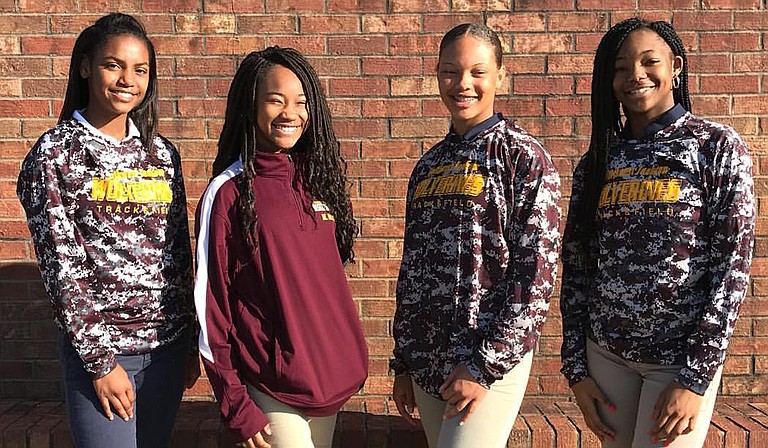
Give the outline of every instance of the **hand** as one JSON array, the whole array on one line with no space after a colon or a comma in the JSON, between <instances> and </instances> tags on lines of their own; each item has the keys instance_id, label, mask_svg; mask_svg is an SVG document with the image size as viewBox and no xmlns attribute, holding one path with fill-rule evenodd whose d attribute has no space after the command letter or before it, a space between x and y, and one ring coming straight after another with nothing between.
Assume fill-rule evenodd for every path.
<instances>
[{"instance_id":1,"label":"hand","mask_svg":"<svg viewBox=\"0 0 768 448\"><path fill-rule=\"evenodd\" d=\"M392 396L399 413L407 422L415 426L417 423L412 414L416 408L413 389L413 384L410 375L400 375L395 377L393 388Z\"/></svg>"},{"instance_id":2,"label":"hand","mask_svg":"<svg viewBox=\"0 0 768 448\"><path fill-rule=\"evenodd\" d=\"M465 365L460 365L454 369L441 386L439 390L443 399L448 403L449 407L443 415L443 419L449 419L459 414L465 409L468 410L459 422L459 426L464 425L475 411L487 393L487 389L478 383L476 379L471 375Z\"/></svg>"},{"instance_id":3,"label":"hand","mask_svg":"<svg viewBox=\"0 0 768 448\"><path fill-rule=\"evenodd\" d=\"M581 411L587 425L594 434L599 438L601 442L606 438L615 440L615 432L610 428L601 420L596 406L596 402L606 407L612 412L617 409L606 397L592 378L586 377L585 379L573 385L572 390L576 399L577 404Z\"/></svg>"},{"instance_id":4,"label":"hand","mask_svg":"<svg viewBox=\"0 0 768 448\"><path fill-rule=\"evenodd\" d=\"M702 403L703 397L691 391L675 381L673 381L660 393L654 408L653 417L654 425L649 433L652 443L657 443L663 441L665 446L671 444L678 436L692 432L695 427L697 417Z\"/></svg>"},{"instance_id":5,"label":"hand","mask_svg":"<svg viewBox=\"0 0 768 448\"><path fill-rule=\"evenodd\" d=\"M184 376L184 384L187 389L192 388L201 374L199 356L197 352L188 355L186 361Z\"/></svg>"},{"instance_id":6,"label":"hand","mask_svg":"<svg viewBox=\"0 0 768 448\"><path fill-rule=\"evenodd\" d=\"M250 448L269 448L272 446L266 440L266 438L272 435L271 430L268 423L263 429L252 437L242 442L236 443L235 444L236 447Z\"/></svg>"},{"instance_id":7,"label":"hand","mask_svg":"<svg viewBox=\"0 0 768 448\"><path fill-rule=\"evenodd\" d=\"M93 380L94 390L104 410L106 417L110 420L114 419L112 408L123 420L127 421L133 417L134 393L133 387L124 369L118 363L106 376Z\"/></svg>"}]
</instances>

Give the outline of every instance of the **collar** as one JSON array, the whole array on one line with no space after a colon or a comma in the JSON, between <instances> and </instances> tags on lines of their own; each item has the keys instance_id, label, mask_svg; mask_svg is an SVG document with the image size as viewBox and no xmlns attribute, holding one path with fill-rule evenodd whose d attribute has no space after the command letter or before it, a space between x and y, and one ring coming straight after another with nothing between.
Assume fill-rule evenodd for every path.
<instances>
[{"instance_id":1,"label":"collar","mask_svg":"<svg viewBox=\"0 0 768 448\"><path fill-rule=\"evenodd\" d=\"M112 143L117 144L121 143L121 142L131 138L140 138L140 133L138 129L130 118L127 119L128 126L127 127L127 134L125 138L121 140L116 139L103 133L89 123L82 114L82 110L75 110L73 114L72 118L79 122L93 133Z\"/></svg>"},{"instance_id":2,"label":"collar","mask_svg":"<svg viewBox=\"0 0 768 448\"><path fill-rule=\"evenodd\" d=\"M644 128L642 138L645 139L651 137L658 132L675 122L687 112L678 102L677 104L656 118L654 121ZM635 137L632 135L628 120L624 125L620 137L625 140L635 140Z\"/></svg>"},{"instance_id":3,"label":"collar","mask_svg":"<svg viewBox=\"0 0 768 448\"><path fill-rule=\"evenodd\" d=\"M503 115L501 113L497 113L473 127L462 136L455 133L453 126L450 127L449 138L454 141L471 141L481 133L497 124L504 119Z\"/></svg>"}]
</instances>

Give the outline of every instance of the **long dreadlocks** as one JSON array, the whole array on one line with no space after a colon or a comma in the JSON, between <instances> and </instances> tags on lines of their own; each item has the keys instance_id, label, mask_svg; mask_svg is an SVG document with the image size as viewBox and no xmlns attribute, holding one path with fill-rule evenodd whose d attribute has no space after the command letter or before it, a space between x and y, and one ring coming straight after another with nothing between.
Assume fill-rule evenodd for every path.
<instances>
[{"instance_id":1,"label":"long dreadlocks","mask_svg":"<svg viewBox=\"0 0 768 448\"><path fill-rule=\"evenodd\" d=\"M255 228L258 219L254 204L255 199L252 184L255 175L253 160L257 149L257 121L256 112L258 89L272 67L279 64L292 71L300 81L306 97L309 117L307 129L291 151L304 154L296 168L301 174L301 182L312 198L325 202L335 217L337 246L342 260L354 260L354 253L352 247L357 231L357 225L353 217L347 188L346 165L340 154L339 144L332 129L330 112L317 75L307 60L297 50L274 46L261 51L250 53L242 62L233 79L228 95L225 120L218 144L218 152L213 165L214 178L240 157L243 164L243 172L238 181L238 207L244 218L241 230L243 238L254 247L258 245Z\"/></svg>"},{"instance_id":2,"label":"long dreadlocks","mask_svg":"<svg viewBox=\"0 0 768 448\"><path fill-rule=\"evenodd\" d=\"M638 18L631 18L614 25L603 37L597 49L594 61L591 100L591 109L592 127L590 144L587 154L587 162L583 195L583 206L580 217L581 228L587 231L594 228L594 223L600 191L605 180L607 150L621 132L623 128L619 106L619 102L615 98L612 85L615 73L615 63L618 52L624 41L631 32L643 28L650 29L660 36L670 47L674 56L680 56L683 61L682 72L678 75L680 82L673 90L674 101L682 105L689 112L691 108L688 86L688 65L684 46L671 24L664 21L649 22Z\"/></svg>"}]
</instances>

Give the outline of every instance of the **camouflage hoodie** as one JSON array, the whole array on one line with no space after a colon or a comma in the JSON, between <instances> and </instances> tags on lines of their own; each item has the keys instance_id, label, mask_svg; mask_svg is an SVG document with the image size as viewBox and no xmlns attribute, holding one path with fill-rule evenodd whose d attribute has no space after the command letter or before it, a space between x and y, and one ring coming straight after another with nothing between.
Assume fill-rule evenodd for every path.
<instances>
[{"instance_id":1,"label":"camouflage hoodie","mask_svg":"<svg viewBox=\"0 0 768 448\"><path fill-rule=\"evenodd\" d=\"M192 296L191 257L185 194L179 156L169 141L157 136L153 153L148 152L138 137L138 131L131 122L128 136L120 142L101 133L76 112L73 118L59 124L42 135L23 162L17 185L17 194L26 212L44 285L53 305L57 325L67 333L89 373L95 378L106 375L115 365L114 355L143 353L176 340L193 319Z\"/></svg>"},{"instance_id":2,"label":"camouflage hoodie","mask_svg":"<svg viewBox=\"0 0 768 448\"><path fill-rule=\"evenodd\" d=\"M397 287L397 306L393 330L395 345L391 366L396 374L407 373L429 394L439 398L439 387L455 367L464 364L479 383L487 387L517 365L535 345L545 319L554 283L559 242L559 178L548 153L535 139L501 116L497 115L462 137L452 133L426 153L416 165L411 176L407 195L406 222L402 262Z\"/></svg>"},{"instance_id":3,"label":"camouflage hoodie","mask_svg":"<svg viewBox=\"0 0 768 448\"><path fill-rule=\"evenodd\" d=\"M702 395L725 357L725 352L747 289L755 226L755 209L751 160L745 144L732 128L695 117L677 106L661 117L669 122L639 140L623 139L609 149L605 184L600 195L595 229L585 241L578 237L582 232L575 212L569 214L564 240L561 308L563 317L562 371L572 385L587 377L585 341L588 336L601 346L629 361L654 364L682 366L677 382ZM583 157L574 174L570 211L576 212L581 206L585 161Z\"/></svg>"}]
</instances>

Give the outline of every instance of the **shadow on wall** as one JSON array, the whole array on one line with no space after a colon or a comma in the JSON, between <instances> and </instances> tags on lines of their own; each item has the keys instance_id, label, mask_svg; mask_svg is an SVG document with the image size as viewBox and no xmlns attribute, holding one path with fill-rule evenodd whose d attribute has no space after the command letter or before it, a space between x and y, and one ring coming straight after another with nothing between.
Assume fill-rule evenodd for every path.
<instances>
[{"instance_id":1,"label":"shadow on wall","mask_svg":"<svg viewBox=\"0 0 768 448\"><path fill-rule=\"evenodd\" d=\"M33 263L1 263L0 268L0 398L48 400L63 400L63 393L60 382L61 374L60 365L57 357L56 342L57 330L53 322L50 304L42 283L37 265Z\"/></svg>"}]
</instances>

